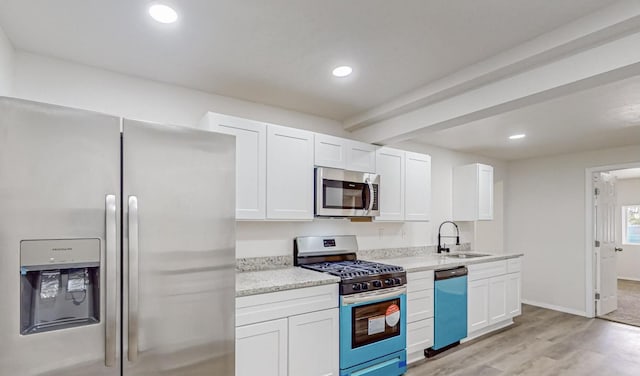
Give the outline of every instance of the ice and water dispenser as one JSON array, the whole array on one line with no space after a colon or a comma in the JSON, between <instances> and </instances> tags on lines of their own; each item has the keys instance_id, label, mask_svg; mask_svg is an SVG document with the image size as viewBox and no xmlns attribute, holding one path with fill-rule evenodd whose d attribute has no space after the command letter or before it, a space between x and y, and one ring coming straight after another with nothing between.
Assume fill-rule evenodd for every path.
<instances>
[{"instance_id":1,"label":"ice and water dispenser","mask_svg":"<svg viewBox=\"0 0 640 376\"><path fill-rule=\"evenodd\" d=\"M23 240L20 245L21 311L21 334L25 335L97 323L100 319L100 239L63 239L61 240Z\"/></svg>"}]
</instances>

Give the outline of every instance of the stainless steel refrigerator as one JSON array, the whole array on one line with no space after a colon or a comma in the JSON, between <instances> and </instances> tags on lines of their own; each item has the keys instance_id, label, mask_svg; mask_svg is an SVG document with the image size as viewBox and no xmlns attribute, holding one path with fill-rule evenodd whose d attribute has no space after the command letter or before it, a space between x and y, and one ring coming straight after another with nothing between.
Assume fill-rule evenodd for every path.
<instances>
[{"instance_id":1,"label":"stainless steel refrigerator","mask_svg":"<svg viewBox=\"0 0 640 376\"><path fill-rule=\"evenodd\" d=\"M0 98L0 376L54 375L58 376L117 375L218 376L234 374L235 216L235 141L233 137L194 129L141 122L86 111L8 98Z\"/></svg>"}]
</instances>

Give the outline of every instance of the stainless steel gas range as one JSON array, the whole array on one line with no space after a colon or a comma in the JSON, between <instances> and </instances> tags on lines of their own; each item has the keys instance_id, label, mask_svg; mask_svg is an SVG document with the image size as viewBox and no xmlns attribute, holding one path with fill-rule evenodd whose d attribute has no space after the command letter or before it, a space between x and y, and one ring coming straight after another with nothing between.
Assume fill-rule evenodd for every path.
<instances>
[{"instance_id":1,"label":"stainless steel gas range","mask_svg":"<svg viewBox=\"0 0 640 376\"><path fill-rule=\"evenodd\" d=\"M364 376L383 375L388 376L401 375L406 372L406 272L402 267L373 262L358 260L356 254L358 247L356 237L352 235L322 237L297 237L294 242L294 265L312 270L326 273L340 277L340 376L360 375Z\"/></svg>"}]
</instances>

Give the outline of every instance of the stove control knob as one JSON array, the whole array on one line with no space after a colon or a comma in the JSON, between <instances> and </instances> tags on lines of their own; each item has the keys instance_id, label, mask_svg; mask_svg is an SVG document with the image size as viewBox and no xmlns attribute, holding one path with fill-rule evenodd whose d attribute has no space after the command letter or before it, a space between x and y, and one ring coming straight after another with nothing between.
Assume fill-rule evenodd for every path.
<instances>
[{"instance_id":1,"label":"stove control knob","mask_svg":"<svg viewBox=\"0 0 640 376\"><path fill-rule=\"evenodd\" d=\"M378 288L382 287L382 282L380 280L376 280L372 282L374 287Z\"/></svg>"},{"instance_id":2,"label":"stove control knob","mask_svg":"<svg viewBox=\"0 0 640 376\"><path fill-rule=\"evenodd\" d=\"M395 284L399 285L402 284L402 280L399 278L395 278L394 280Z\"/></svg>"},{"instance_id":3,"label":"stove control knob","mask_svg":"<svg viewBox=\"0 0 640 376\"><path fill-rule=\"evenodd\" d=\"M364 290L368 290L369 286L369 283L367 282L365 282L361 284L361 289Z\"/></svg>"},{"instance_id":4,"label":"stove control knob","mask_svg":"<svg viewBox=\"0 0 640 376\"><path fill-rule=\"evenodd\" d=\"M391 279L387 279L384 281L385 285L391 285L393 284L393 280Z\"/></svg>"},{"instance_id":5,"label":"stove control knob","mask_svg":"<svg viewBox=\"0 0 640 376\"><path fill-rule=\"evenodd\" d=\"M357 283L352 285L352 289L355 291L359 291L361 288L361 284Z\"/></svg>"}]
</instances>

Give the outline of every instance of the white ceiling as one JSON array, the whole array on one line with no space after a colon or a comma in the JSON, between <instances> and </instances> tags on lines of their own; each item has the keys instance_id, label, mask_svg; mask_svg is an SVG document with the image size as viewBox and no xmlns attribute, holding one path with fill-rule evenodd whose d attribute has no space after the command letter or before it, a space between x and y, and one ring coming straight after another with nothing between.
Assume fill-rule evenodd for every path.
<instances>
[{"instance_id":1,"label":"white ceiling","mask_svg":"<svg viewBox=\"0 0 640 376\"><path fill-rule=\"evenodd\" d=\"M511 160L605 148L640 144L640 76L576 93L563 97L444 130L423 134L416 141L465 152L478 154L501 159ZM527 138L516 140L509 140L507 136L525 133ZM640 159L640 146L637 154Z\"/></svg>"},{"instance_id":2,"label":"white ceiling","mask_svg":"<svg viewBox=\"0 0 640 376\"><path fill-rule=\"evenodd\" d=\"M341 120L386 102L400 95L551 30L614 2L610 0L455 0L404 0L400 2L385 0L241 0L165 0L176 8L181 18L175 25L158 25L147 16L148 0L2 0L0 4L0 24L16 48L128 74ZM353 65L355 73L346 80L330 77L331 68L343 64ZM615 137L624 138L631 129L617 131ZM440 143L453 143L452 137L442 135ZM515 158L530 153L520 150L511 153ZM456 147L470 148L463 140L457 140ZM581 143L593 142L578 135ZM496 132L504 127L498 126L487 131ZM475 149L483 150L487 145L475 145ZM537 142L533 134L526 142ZM575 121L572 114L564 114Z\"/></svg>"}]
</instances>

